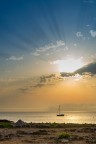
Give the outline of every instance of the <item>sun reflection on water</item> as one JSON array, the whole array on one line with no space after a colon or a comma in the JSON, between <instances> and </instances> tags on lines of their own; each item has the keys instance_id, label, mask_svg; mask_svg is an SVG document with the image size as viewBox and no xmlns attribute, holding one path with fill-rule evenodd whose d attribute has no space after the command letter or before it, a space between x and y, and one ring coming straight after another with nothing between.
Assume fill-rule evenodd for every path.
<instances>
[{"instance_id":1,"label":"sun reflection on water","mask_svg":"<svg viewBox=\"0 0 96 144\"><path fill-rule=\"evenodd\" d=\"M81 120L80 116L68 116L68 119L70 123L79 122L80 122L80 118Z\"/></svg>"}]
</instances>

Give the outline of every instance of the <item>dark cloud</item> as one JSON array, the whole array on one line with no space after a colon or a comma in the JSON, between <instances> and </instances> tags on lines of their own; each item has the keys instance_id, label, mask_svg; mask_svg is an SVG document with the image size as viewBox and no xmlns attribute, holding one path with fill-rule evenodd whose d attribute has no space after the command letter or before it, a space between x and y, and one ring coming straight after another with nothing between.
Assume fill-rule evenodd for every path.
<instances>
[{"instance_id":1,"label":"dark cloud","mask_svg":"<svg viewBox=\"0 0 96 144\"><path fill-rule=\"evenodd\" d=\"M55 85L51 83L49 84L40 84L40 83L34 86L36 88L40 88L46 86L51 86Z\"/></svg>"},{"instance_id":2,"label":"dark cloud","mask_svg":"<svg viewBox=\"0 0 96 144\"><path fill-rule=\"evenodd\" d=\"M40 88L49 86L53 86L55 84L54 80L56 79L56 74L51 74L49 75L45 75L38 77L24 80L23 84L24 83L25 84L21 87L17 89L22 93L31 93L32 92L33 93L35 89L36 91L36 88Z\"/></svg>"},{"instance_id":3,"label":"dark cloud","mask_svg":"<svg viewBox=\"0 0 96 144\"><path fill-rule=\"evenodd\" d=\"M96 73L96 63L91 63L79 69L73 73L68 73L64 72L56 74L44 75L43 75L39 77L30 79L26 81L24 87L20 88L19 87L19 91L21 91L23 93L27 93L32 92L38 88L44 88L42 87L52 86L59 82L64 80L64 78L75 77L77 73L78 74L83 76L83 79L89 79L93 77ZM95 85L92 86L95 87Z\"/></svg>"},{"instance_id":4,"label":"dark cloud","mask_svg":"<svg viewBox=\"0 0 96 144\"><path fill-rule=\"evenodd\" d=\"M29 81L24 87L19 89L19 90L24 93L28 92L27 93L32 91L36 89L36 88L40 88L49 86L53 86L54 85L60 81L64 80L64 78L75 77L77 73L78 74L83 76L83 79L89 79L96 74L96 63L91 63L79 69L73 73L68 73L64 72L57 74L43 75L39 77L38 76L35 80L34 78L30 80Z\"/></svg>"},{"instance_id":5,"label":"dark cloud","mask_svg":"<svg viewBox=\"0 0 96 144\"><path fill-rule=\"evenodd\" d=\"M50 85L48 86L54 85L53 79L56 78L56 74L52 74L48 75L44 75L39 78L39 80L35 86L32 87L38 88L45 87L43 86L47 86Z\"/></svg>"},{"instance_id":6,"label":"dark cloud","mask_svg":"<svg viewBox=\"0 0 96 144\"><path fill-rule=\"evenodd\" d=\"M64 80L64 76L65 78L74 77L78 72L78 74L83 75L83 79L87 79L86 78L88 79L95 75L96 73L96 63L91 63L79 69L73 73L69 73L63 72L59 74L54 74L39 76L41 77L36 78L36 80L34 80L34 77L32 80L30 84L26 85L22 88L19 89L20 91L24 93L28 92L33 91L34 88L40 88L48 86L52 86L56 84L58 82L62 80Z\"/></svg>"},{"instance_id":7,"label":"dark cloud","mask_svg":"<svg viewBox=\"0 0 96 144\"><path fill-rule=\"evenodd\" d=\"M41 84L39 83L34 86L32 87L36 88L40 88L44 86L45 86L45 84Z\"/></svg>"},{"instance_id":8,"label":"dark cloud","mask_svg":"<svg viewBox=\"0 0 96 144\"><path fill-rule=\"evenodd\" d=\"M96 62L92 63L91 63L79 69L72 73L68 73L64 72L60 73L61 78L67 77L71 77L76 75L77 74L85 76L89 78L90 77L94 76L96 73ZM60 77L59 76L59 78L60 78Z\"/></svg>"},{"instance_id":9,"label":"dark cloud","mask_svg":"<svg viewBox=\"0 0 96 144\"><path fill-rule=\"evenodd\" d=\"M55 74L49 74L51 75L41 76L40 79L40 83L44 83L50 80L50 79L55 77Z\"/></svg>"},{"instance_id":10,"label":"dark cloud","mask_svg":"<svg viewBox=\"0 0 96 144\"><path fill-rule=\"evenodd\" d=\"M96 74L96 61L95 63L91 63L87 65L82 68L81 68L74 72L76 73L74 74L79 73L77 74L82 74L86 72L94 74Z\"/></svg>"}]
</instances>

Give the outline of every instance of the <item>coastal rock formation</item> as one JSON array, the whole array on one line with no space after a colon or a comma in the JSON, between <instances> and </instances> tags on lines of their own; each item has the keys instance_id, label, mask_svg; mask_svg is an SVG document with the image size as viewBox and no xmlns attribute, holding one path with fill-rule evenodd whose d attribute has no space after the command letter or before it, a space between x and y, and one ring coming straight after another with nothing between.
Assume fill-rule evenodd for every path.
<instances>
[{"instance_id":1,"label":"coastal rock formation","mask_svg":"<svg viewBox=\"0 0 96 144\"><path fill-rule=\"evenodd\" d=\"M19 120L15 123L15 127L26 127L27 123L21 120Z\"/></svg>"}]
</instances>

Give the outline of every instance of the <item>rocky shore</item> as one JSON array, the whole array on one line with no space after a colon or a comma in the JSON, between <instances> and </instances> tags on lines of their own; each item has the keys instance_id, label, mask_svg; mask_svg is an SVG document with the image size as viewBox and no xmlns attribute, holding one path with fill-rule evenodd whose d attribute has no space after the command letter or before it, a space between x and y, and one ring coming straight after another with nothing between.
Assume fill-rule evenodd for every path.
<instances>
[{"instance_id":1,"label":"rocky shore","mask_svg":"<svg viewBox=\"0 0 96 144\"><path fill-rule=\"evenodd\" d=\"M96 144L96 124L68 124L60 123L62 124L56 123L28 123L21 121L23 120L18 120L16 123L11 121L5 120L0 120L0 144Z\"/></svg>"}]
</instances>

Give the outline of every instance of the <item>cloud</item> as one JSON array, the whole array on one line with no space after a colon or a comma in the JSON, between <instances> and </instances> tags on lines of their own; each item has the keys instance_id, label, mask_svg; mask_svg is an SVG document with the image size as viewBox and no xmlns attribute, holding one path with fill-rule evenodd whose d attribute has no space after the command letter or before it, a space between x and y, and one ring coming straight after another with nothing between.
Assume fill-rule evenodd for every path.
<instances>
[{"instance_id":1,"label":"cloud","mask_svg":"<svg viewBox=\"0 0 96 144\"><path fill-rule=\"evenodd\" d=\"M40 88L45 86L45 84L39 84L41 83L37 84L33 87L36 88Z\"/></svg>"},{"instance_id":2,"label":"cloud","mask_svg":"<svg viewBox=\"0 0 96 144\"><path fill-rule=\"evenodd\" d=\"M36 51L31 53L31 55L38 56L42 53L43 53L47 52L48 55L50 55L50 53L48 53L50 50L52 54L52 51L54 51L58 49L63 48L65 51L68 50L68 47L66 47L65 42L62 40L58 40L54 43L51 43L42 47L36 49Z\"/></svg>"},{"instance_id":3,"label":"cloud","mask_svg":"<svg viewBox=\"0 0 96 144\"><path fill-rule=\"evenodd\" d=\"M74 72L77 73L81 74L86 72L94 74L96 74L96 62L92 63L91 63L81 68Z\"/></svg>"},{"instance_id":4,"label":"cloud","mask_svg":"<svg viewBox=\"0 0 96 144\"><path fill-rule=\"evenodd\" d=\"M36 50L39 52L44 52L49 50L52 49L61 48L59 47L65 46L65 42L61 40L57 41L55 41L57 42L53 44L53 43L47 45L43 47L41 47L38 49Z\"/></svg>"},{"instance_id":5,"label":"cloud","mask_svg":"<svg viewBox=\"0 0 96 144\"><path fill-rule=\"evenodd\" d=\"M33 87L36 88L41 88L47 86L53 86L55 84L50 84L52 83L48 84L38 84Z\"/></svg>"},{"instance_id":6,"label":"cloud","mask_svg":"<svg viewBox=\"0 0 96 144\"><path fill-rule=\"evenodd\" d=\"M19 57L14 56L10 56L10 57L5 60L9 60L18 61L25 59L24 58L23 56Z\"/></svg>"},{"instance_id":7,"label":"cloud","mask_svg":"<svg viewBox=\"0 0 96 144\"><path fill-rule=\"evenodd\" d=\"M49 75L43 75L38 77L34 77L31 79L32 78L28 79L25 79L21 81L22 86L20 85L21 86L17 89L22 93L33 93L37 91L36 89L39 88L47 87L48 86L52 86L56 84L57 78L59 80L56 74L51 74ZM15 83L16 85L16 82Z\"/></svg>"},{"instance_id":8,"label":"cloud","mask_svg":"<svg viewBox=\"0 0 96 144\"><path fill-rule=\"evenodd\" d=\"M96 75L96 62L92 62L94 63L91 63L79 69L72 73L62 72L60 74L61 78L66 78L66 79L70 78L74 78L76 81L76 76L77 78L77 80L79 76L79 81L81 79L85 80L83 79L88 79L86 80L93 78L91 77L95 77Z\"/></svg>"},{"instance_id":9,"label":"cloud","mask_svg":"<svg viewBox=\"0 0 96 144\"><path fill-rule=\"evenodd\" d=\"M96 36L96 31L92 30L89 31L89 32L94 39Z\"/></svg>"},{"instance_id":10,"label":"cloud","mask_svg":"<svg viewBox=\"0 0 96 144\"><path fill-rule=\"evenodd\" d=\"M50 81L48 80L56 77L56 75L54 74L49 74L51 75L41 76L40 79L40 83L44 82L42 83L44 83L48 81Z\"/></svg>"},{"instance_id":11,"label":"cloud","mask_svg":"<svg viewBox=\"0 0 96 144\"><path fill-rule=\"evenodd\" d=\"M39 88L46 86L50 86L56 84L54 82L57 78L56 74L52 74L48 75L44 75L40 77L39 76L37 83L32 87Z\"/></svg>"},{"instance_id":12,"label":"cloud","mask_svg":"<svg viewBox=\"0 0 96 144\"><path fill-rule=\"evenodd\" d=\"M83 38L83 34L81 32L77 32L76 35L79 39L80 37Z\"/></svg>"},{"instance_id":13,"label":"cloud","mask_svg":"<svg viewBox=\"0 0 96 144\"><path fill-rule=\"evenodd\" d=\"M33 52L35 53L31 53L31 55L37 56L41 55L37 52Z\"/></svg>"},{"instance_id":14,"label":"cloud","mask_svg":"<svg viewBox=\"0 0 96 144\"><path fill-rule=\"evenodd\" d=\"M55 85L59 82L63 82L61 81L66 82L68 80L73 79L74 81L78 81L78 79L82 81L82 82L86 80L92 79L93 75L94 77L96 73L96 63L91 63L79 69L72 73L63 72L61 73L54 73L47 75L42 75L38 77L34 77L30 79L31 78L23 80L22 81L23 86L21 87L20 85L19 91L21 91L23 93L29 93L36 92L38 88L39 89L40 89L44 87L51 87ZM58 62L57 60L56 64Z\"/></svg>"},{"instance_id":15,"label":"cloud","mask_svg":"<svg viewBox=\"0 0 96 144\"><path fill-rule=\"evenodd\" d=\"M61 81L66 82L67 80L74 79L72 80L77 81L78 79L82 81L90 79L92 79L92 77L96 75L96 63L91 63L79 69L72 73L63 72L61 73L54 73L47 75L42 75L38 77L35 77L27 79L22 80L21 84L22 84L22 86L20 85L19 89L18 90L22 92L20 93L32 93L37 91L37 89L40 89L44 87L51 87L55 85L59 82L63 82ZM15 84L16 85L17 85L16 81Z\"/></svg>"}]
</instances>

